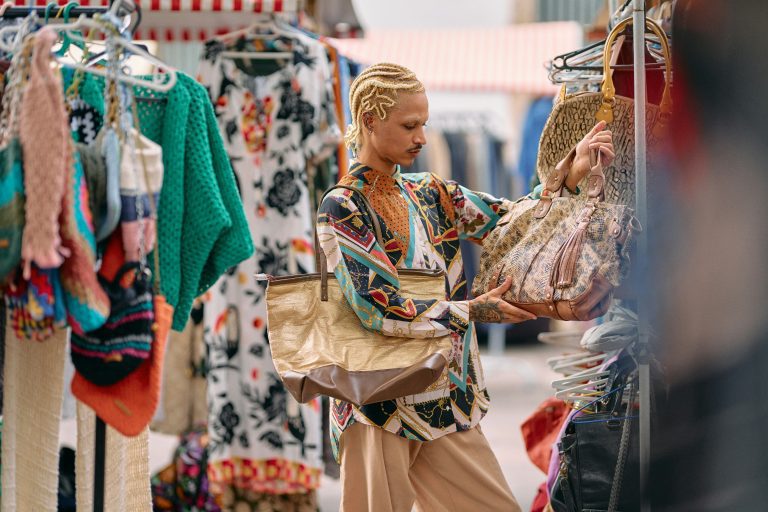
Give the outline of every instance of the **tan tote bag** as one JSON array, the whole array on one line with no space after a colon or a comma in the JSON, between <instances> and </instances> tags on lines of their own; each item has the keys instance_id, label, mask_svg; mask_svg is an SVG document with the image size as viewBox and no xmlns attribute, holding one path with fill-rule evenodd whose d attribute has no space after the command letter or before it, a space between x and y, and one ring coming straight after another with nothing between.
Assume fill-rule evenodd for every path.
<instances>
[{"instance_id":1,"label":"tan tote bag","mask_svg":"<svg viewBox=\"0 0 768 512\"><path fill-rule=\"evenodd\" d=\"M316 239L319 273L268 278L267 298L268 331L272 357L277 371L287 389L298 402L306 402L321 394L340 399L359 405L388 400L421 392L438 379L446 368L452 345L450 335L423 339L408 337L405 331L400 337L388 336L365 329L347 301L334 275L327 272L326 258ZM401 296L417 299L437 299L445 296L445 279L443 271L398 269ZM378 218L366 197L356 189L340 185L330 189L345 188L357 193L372 220L375 234L380 245L384 245Z\"/></svg>"},{"instance_id":2,"label":"tan tote bag","mask_svg":"<svg viewBox=\"0 0 768 512\"><path fill-rule=\"evenodd\" d=\"M604 120L611 131L616 155L614 161L604 169L605 181L604 193L606 203L635 206L635 150L634 99L616 95L610 67L612 46L616 39L628 25L632 24L632 17L619 23L609 34L604 47L604 76L601 92L577 93L560 99L555 105L546 123L540 139L537 163L537 172L541 183L546 183L549 176L553 174L557 165L599 121ZM660 105L647 104L646 118L648 147L652 149L664 134L666 124L672 108L670 85L671 67L669 46L666 34L655 22L649 19L645 26L656 34L661 42L666 66L665 85ZM587 188L587 177L578 185L582 190ZM586 195L577 196L583 199ZM653 156L652 150L648 155Z\"/></svg>"}]
</instances>

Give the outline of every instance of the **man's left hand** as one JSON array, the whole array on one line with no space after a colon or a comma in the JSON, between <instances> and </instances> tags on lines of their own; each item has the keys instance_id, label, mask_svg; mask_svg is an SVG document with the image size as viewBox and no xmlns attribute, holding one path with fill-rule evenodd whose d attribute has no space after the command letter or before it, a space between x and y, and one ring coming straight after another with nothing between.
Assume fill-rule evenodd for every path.
<instances>
[{"instance_id":1,"label":"man's left hand","mask_svg":"<svg viewBox=\"0 0 768 512\"><path fill-rule=\"evenodd\" d=\"M615 156L612 140L612 132L606 129L606 125L605 121L601 121L576 145L576 153L569 172L566 178L565 186L571 191L575 191L578 185L582 180L591 170L591 161L590 154L598 150L601 154L601 159L603 166L607 166L611 164Z\"/></svg>"}]
</instances>

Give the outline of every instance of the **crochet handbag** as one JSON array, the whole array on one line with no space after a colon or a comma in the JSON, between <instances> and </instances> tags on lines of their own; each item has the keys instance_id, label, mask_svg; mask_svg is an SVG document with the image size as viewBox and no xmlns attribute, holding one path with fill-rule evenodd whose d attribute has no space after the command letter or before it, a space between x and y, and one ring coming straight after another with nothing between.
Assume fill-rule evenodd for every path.
<instances>
[{"instance_id":1,"label":"crochet handbag","mask_svg":"<svg viewBox=\"0 0 768 512\"><path fill-rule=\"evenodd\" d=\"M541 182L546 182L556 165L594 126L596 121L605 120L612 133L615 157L611 165L607 166L604 171L606 178L604 192L607 203L635 205L635 148L634 99L616 95L610 68L612 46L616 39L627 26L632 23L632 17L618 24L610 33L604 46L604 80L600 92L574 94L560 99L555 105L546 123L540 139L537 166L537 172ZM671 58L666 34L653 20L646 20L646 26L658 36L661 42L666 65L666 81L660 105L647 104L647 146L652 149L663 135L666 121L671 113L672 103L669 83L671 72ZM583 189L587 187L586 180L579 185Z\"/></svg>"},{"instance_id":2,"label":"crochet handbag","mask_svg":"<svg viewBox=\"0 0 768 512\"><path fill-rule=\"evenodd\" d=\"M154 281L146 261L146 241L140 232L138 238L138 261L127 260L123 248L122 231L116 231L110 239L99 274L99 283L110 299L110 312L106 323L99 329L81 333L73 329L71 354L73 363L78 372L90 382L100 386L111 386L129 375L151 356L155 318L154 303L159 284L159 275ZM141 134L134 129L128 137L127 151L131 154L131 162L138 156L143 168L143 177L147 188L151 189L143 153L133 145ZM123 170L131 173L133 182L138 184L141 180L134 164ZM149 218L155 211L154 195L148 198ZM158 250L154 250L155 267L158 268ZM134 194L133 198L137 203L144 198ZM134 208L143 215L143 205ZM138 123L137 115L134 122Z\"/></svg>"},{"instance_id":3,"label":"crochet handbag","mask_svg":"<svg viewBox=\"0 0 768 512\"><path fill-rule=\"evenodd\" d=\"M629 206L608 204L602 200L605 177L599 155L593 155L594 163L588 176L587 201L561 196L563 185L575 151L572 152L549 178L539 200L525 200L513 204L484 242L479 271L473 283L473 294L478 296L502 283L506 275L513 278L513 285L502 297L507 301L538 316L566 320L590 320L606 313L614 290L628 271L631 232L641 229Z\"/></svg>"},{"instance_id":4,"label":"crochet handbag","mask_svg":"<svg viewBox=\"0 0 768 512\"><path fill-rule=\"evenodd\" d=\"M24 179L22 161L22 149L19 140L19 121L22 89L29 69L29 60L31 56L31 41L24 44L23 49L15 55L7 74L8 82L3 91L2 108L0 115L0 284L18 267L21 260L21 251L25 212Z\"/></svg>"},{"instance_id":5,"label":"crochet handbag","mask_svg":"<svg viewBox=\"0 0 768 512\"><path fill-rule=\"evenodd\" d=\"M337 280L328 274L325 255L316 240L319 273L269 278L267 293L268 330L272 357L279 375L289 392L300 402L307 402L320 393L358 405L388 400L421 392L438 379L446 367L452 344L450 335L423 339L409 338L405 332L402 337L388 336L365 329L347 301ZM445 279L442 271L398 269L402 295L422 299L433 299L445 296ZM339 185L333 188L345 188L357 193L373 222L376 239L383 248L383 240L377 216L367 199L354 188Z\"/></svg>"},{"instance_id":6,"label":"crochet handbag","mask_svg":"<svg viewBox=\"0 0 768 512\"><path fill-rule=\"evenodd\" d=\"M7 145L0 150L0 282L6 279L18 266L21 259L21 246L24 223L24 199L23 176L21 157L21 146L16 138L9 140Z\"/></svg>"},{"instance_id":7,"label":"crochet handbag","mask_svg":"<svg viewBox=\"0 0 768 512\"><path fill-rule=\"evenodd\" d=\"M96 385L110 385L124 378L137 368L149 356L152 340L152 326L154 321L152 283L152 275L137 262L124 263L112 279L108 279L100 274L99 279L110 300L111 305L109 317L105 325L96 330L80 334L73 330L71 352L72 360L78 372ZM123 283L128 274L134 274L128 284Z\"/></svg>"}]
</instances>

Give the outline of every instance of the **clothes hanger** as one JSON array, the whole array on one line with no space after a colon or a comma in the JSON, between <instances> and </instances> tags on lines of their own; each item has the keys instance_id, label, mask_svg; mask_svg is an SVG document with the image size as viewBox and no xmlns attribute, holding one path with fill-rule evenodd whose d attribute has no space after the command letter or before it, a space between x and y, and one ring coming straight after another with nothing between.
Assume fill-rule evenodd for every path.
<instances>
[{"instance_id":1,"label":"clothes hanger","mask_svg":"<svg viewBox=\"0 0 768 512\"><path fill-rule=\"evenodd\" d=\"M116 28L120 21L112 18L109 14L90 18L82 15L75 23L51 26L50 28L56 32L63 33L69 33L69 37L87 43L86 39L72 32L86 28L104 34L111 42L119 47L127 54L141 58L153 65L157 71L151 75L149 80L140 78L126 73L119 73L116 78L120 82L151 89L156 91L167 92L173 88L177 80L176 70L126 38L119 34ZM64 62L57 59L61 66L83 71L103 77L111 77L107 69L88 67L87 63L80 63ZM2 40L2 29L0 29L0 40Z\"/></svg>"},{"instance_id":2,"label":"clothes hanger","mask_svg":"<svg viewBox=\"0 0 768 512\"><path fill-rule=\"evenodd\" d=\"M568 84L599 85L603 80L603 51L605 40L588 46L579 50L556 56L549 64L549 78L552 83ZM656 59L656 63L646 63L646 70L665 69L664 55L657 37L650 35L646 35L646 46L651 56ZM632 64L617 64L618 59L622 46L631 40L626 34L622 34L618 37L611 54L611 62L610 66L612 70L625 69L634 69Z\"/></svg>"},{"instance_id":3,"label":"clothes hanger","mask_svg":"<svg viewBox=\"0 0 768 512\"><path fill-rule=\"evenodd\" d=\"M596 354L588 353L590 354L577 359L573 359L562 361L557 361L550 364L550 369L567 377L577 374L586 370L591 370L595 368L599 368L603 361L610 357L604 353Z\"/></svg>"},{"instance_id":4,"label":"clothes hanger","mask_svg":"<svg viewBox=\"0 0 768 512\"><path fill-rule=\"evenodd\" d=\"M603 367L599 365L593 368L589 368L560 379L556 379L551 382L551 386L557 390L564 390L569 389L575 385L589 385L597 383L610 376L610 371L602 368Z\"/></svg>"},{"instance_id":5,"label":"clothes hanger","mask_svg":"<svg viewBox=\"0 0 768 512\"><path fill-rule=\"evenodd\" d=\"M611 380L607 377L591 381L564 389L559 390L555 394L555 398L568 402L573 402L579 400L583 400L585 396L597 396L600 400L605 394L605 386Z\"/></svg>"},{"instance_id":6,"label":"clothes hanger","mask_svg":"<svg viewBox=\"0 0 768 512\"><path fill-rule=\"evenodd\" d=\"M617 393L622 392L621 401L622 403L634 400L634 393L633 391L636 381L635 377L619 386L601 393L597 396L590 397L586 395L579 400L563 400L577 403L582 400L588 402L576 408L575 413L587 413L587 415L596 413L598 405L607 405L606 399ZM618 421L638 417L627 414L623 416L616 414L620 409L621 404L617 401L612 408L613 413L610 418L602 418L596 420L592 418L586 419L578 414L575 415L572 421L578 423L601 422ZM630 390L629 396L623 396L626 389ZM595 410L587 411L591 406Z\"/></svg>"},{"instance_id":7,"label":"clothes hanger","mask_svg":"<svg viewBox=\"0 0 768 512\"><path fill-rule=\"evenodd\" d=\"M273 39L281 36L288 38L294 37L293 30L289 31L280 27L276 21L275 13L267 16L262 15L262 18L246 28L220 35L213 39L216 41L224 43L236 41L241 38L256 39ZM257 60L274 60L293 59L293 52L264 52L228 50L220 53L221 57L230 59L237 58ZM258 32L269 29L270 33Z\"/></svg>"},{"instance_id":8,"label":"clothes hanger","mask_svg":"<svg viewBox=\"0 0 768 512\"><path fill-rule=\"evenodd\" d=\"M547 364L551 369L557 371L556 368L577 367L588 364L590 365L597 364L609 357L611 355L604 353L599 353L597 354L583 350L575 353L571 353L553 357L547 359ZM578 371L585 370L584 366L581 366Z\"/></svg>"}]
</instances>

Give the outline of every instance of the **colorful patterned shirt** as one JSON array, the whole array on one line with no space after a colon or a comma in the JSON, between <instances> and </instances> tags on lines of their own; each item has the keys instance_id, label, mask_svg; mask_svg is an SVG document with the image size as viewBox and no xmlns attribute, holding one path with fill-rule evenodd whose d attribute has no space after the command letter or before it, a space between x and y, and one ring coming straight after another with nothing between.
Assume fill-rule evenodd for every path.
<instances>
[{"instance_id":1,"label":"colorful patterned shirt","mask_svg":"<svg viewBox=\"0 0 768 512\"><path fill-rule=\"evenodd\" d=\"M417 336L452 336L453 344L449 364L440 378L422 393L359 407L339 400L333 400L331 411L331 435L334 451L337 458L339 440L344 430L355 422L372 425L409 439L428 441L453 432L466 430L476 426L488 410L489 398L479 356L475 328L469 317L467 286L459 244L461 238L481 243L507 210L508 201L473 191L429 173L401 174L398 169L393 175L355 163L340 184L358 189L368 198L377 214L382 228L384 248L376 241L372 222L358 194L345 189L337 189L329 194L320 207L317 228L323 251L350 304L366 327L387 335L406 329ZM446 277L446 295L432 300L419 300L401 297L397 269L415 269L442 269Z\"/></svg>"}]
</instances>

